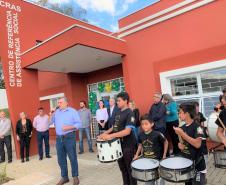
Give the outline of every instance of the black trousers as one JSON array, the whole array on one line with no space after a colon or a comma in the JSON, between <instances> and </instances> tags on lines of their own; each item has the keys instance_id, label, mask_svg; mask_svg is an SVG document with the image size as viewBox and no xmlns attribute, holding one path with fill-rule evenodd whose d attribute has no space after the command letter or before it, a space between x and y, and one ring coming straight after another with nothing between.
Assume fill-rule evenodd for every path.
<instances>
[{"instance_id":1,"label":"black trousers","mask_svg":"<svg viewBox=\"0 0 226 185\"><path fill-rule=\"evenodd\" d=\"M185 185L205 185L206 183L206 174L200 172L196 172L196 176L195 179L193 179L185 183Z\"/></svg>"},{"instance_id":2,"label":"black trousers","mask_svg":"<svg viewBox=\"0 0 226 185\"><path fill-rule=\"evenodd\" d=\"M135 146L134 148L122 148L123 152L123 156L122 158L118 160L118 164L121 172L122 174L123 181L123 185L137 185L137 180L132 177L132 174L131 163L133 159L134 155L136 151L136 150Z\"/></svg>"},{"instance_id":3,"label":"black trousers","mask_svg":"<svg viewBox=\"0 0 226 185\"><path fill-rule=\"evenodd\" d=\"M29 157L30 141L30 137L27 135L20 135L20 153L21 159L24 159L24 153L26 153L26 158L28 159ZM26 152L25 151L26 148Z\"/></svg>"},{"instance_id":4,"label":"black trousers","mask_svg":"<svg viewBox=\"0 0 226 185\"><path fill-rule=\"evenodd\" d=\"M0 139L0 161L3 162L5 161L5 154L4 145L6 145L8 157L8 161L12 161L12 148L11 139L11 135L7 136L4 136L6 137Z\"/></svg>"},{"instance_id":5,"label":"black trousers","mask_svg":"<svg viewBox=\"0 0 226 185\"><path fill-rule=\"evenodd\" d=\"M173 148L173 154L175 155L179 153L180 151L178 147L179 139L177 134L176 134L174 129L173 128L173 127L177 127L179 126L179 122L177 119L176 121L168 122L166 123L167 127L167 133L170 138L172 142Z\"/></svg>"}]
</instances>

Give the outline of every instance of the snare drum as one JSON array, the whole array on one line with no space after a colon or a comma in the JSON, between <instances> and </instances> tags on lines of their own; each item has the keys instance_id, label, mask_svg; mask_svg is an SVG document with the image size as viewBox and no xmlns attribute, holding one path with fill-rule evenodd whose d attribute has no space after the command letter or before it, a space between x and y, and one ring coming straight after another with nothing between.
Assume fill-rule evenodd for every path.
<instances>
[{"instance_id":1,"label":"snare drum","mask_svg":"<svg viewBox=\"0 0 226 185\"><path fill-rule=\"evenodd\" d=\"M213 151L213 152L215 167L219 168L223 168L226 169L226 151L221 150L223 151L218 150L217 151Z\"/></svg>"},{"instance_id":2,"label":"snare drum","mask_svg":"<svg viewBox=\"0 0 226 185\"><path fill-rule=\"evenodd\" d=\"M98 140L96 141L97 143L98 156L97 156L100 162L106 163L109 162L113 162L119 159L123 156L120 139L115 138L115 139L110 140L106 141L102 140Z\"/></svg>"},{"instance_id":3,"label":"snare drum","mask_svg":"<svg viewBox=\"0 0 226 185\"><path fill-rule=\"evenodd\" d=\"M141 158L141 159L134 160L131 164L132 172L132 176L139 181L146 182L150 181L154 181L158 179L159 177L158 169L159 165L159 161L152 159L145 158Z\"/></svg>"},{"instance_id":4,"label":"snare drum","mask_svg":"<svg viewBox=\"0 0 226 185\"><path fill-rule=\"evenodd\" d=\"M167 181L172 182L178 183L181 182L186 182L195 177L195 172L194 165L193 161L190 160L182 157L169 157L171 158L162 159L164 160L160 161L159 170L160 176Z\"/></svg>"}]
</instances>

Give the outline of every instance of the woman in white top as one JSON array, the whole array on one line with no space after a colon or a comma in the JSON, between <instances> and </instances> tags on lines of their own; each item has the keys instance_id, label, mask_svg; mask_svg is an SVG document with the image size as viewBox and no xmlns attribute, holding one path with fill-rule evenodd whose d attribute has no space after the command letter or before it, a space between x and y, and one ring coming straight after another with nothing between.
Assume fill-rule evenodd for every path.
<instances>
[{"instance_id":1,"label":"woman in white top","mask_svg":"<svg viewBox=\"0 0 226 185\"><path fill-rule=\"evenodd\" d=\"M96 112L96 119L98 124L99 130L107 130L107 125L106 123L108 119L108 115L107 108L105 108L103 100L100 100L99 103L99 108Z\"/></svg>"}]
</instances>

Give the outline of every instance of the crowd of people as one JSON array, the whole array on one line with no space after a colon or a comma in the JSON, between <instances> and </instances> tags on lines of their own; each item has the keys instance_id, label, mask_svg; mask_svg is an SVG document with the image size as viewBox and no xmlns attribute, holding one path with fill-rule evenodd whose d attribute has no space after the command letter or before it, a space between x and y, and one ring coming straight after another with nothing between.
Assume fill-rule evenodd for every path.
<instances>
[{"instance_id":1,"label":"crowd of people","mask_svg":"<svg viewBox=\"0 0 226 185\"><path fill-rule=\"evenodd\" d=\"M132 176L132 172L131 165L132 161L137 159L141 156L145 158L148 158L160 160L170 156L181 156L194 161L196 174L194 179L189 180L185 185L194 185L192 184L202 185L206 184L206 178L208 158L208 151L206 141L208 137L208 131L205 123L206 119L200 111L199 102L190 101L184 102L178 108L176 103L170 95L168 94L155 93L153 97L153 104L150 109L148 114L142 115L139 120L139 110L134 106L134 102L130 100L128 93L120 93L117 97L117 104L118 110L114 117L115 122L112 126L98 136L98 139L111 140L114 138L121 138L122 144L123 157L117 161L122 174L123 184L130 185L136 185L137 181ZM220 97L220 102L216 107L217 111L220 111L219 117L216 121L218 128L216 135L218 136L225 147L226 147L225 127L226 127L226 89L224 89L223 93ZM164 185L165 181L160 178L159 182L146 182L146 185L152 185L157 184ZM102 128L106 127L103 123ZM169 147L169 142L172 145Z\"/></svg>"},{"instance_id":2,"label":"crowd of people","mask_svg":"<svg viewBox=\"0 0 226 185\"><path fill-rule=\"evenodd\" d=\"M189 185L194 183L204 185L206 181L206 169L208 158L208 150L206 145L206 141L208 137L208 133L205 123L206 119L199 110L199 102L184 102L178 107L171 95L167 94L155 93L153 97L153 104L147 114L140 116L139 110L136 106L134 101L130 100L129 94L123 91L117 95L116 101L113 97L109 101L110 108L106 108L102 100L99 101L99 108L96 112L96 120L100 131L97 139L110 140L114 138L121 138L121 142L123 157L117 161L121 172L124 185L137 185L137 180L132 177L131 171L131 162L141 156L145 158L150 158L160 160L172 155L180 155L195 161L196 174L196 178L184 184ZM47 115L42 107L38 109L38 115L34 118L33 123L24 112L20 112L20 117L16 125L16 137L20 144L20 155L22 163L29 161L30 142L34 128L37 133L37 137L39 160L43 160L43 141L45 145L45 158L51 158L49 142L49 128L51 124L54 124L56 132L56 146L58 162L61 170L61 179L57 185L62 185L69 182L67 162L67 155L70 160L74 185L79 185L79 180L78 165L76 147L76 140L75 131L79 130L79 154L84 154L83 137L85 133L90 154L94 152L92 144L91 131L92 116L91 112L86 106L86 101L80 101L80 109L77 111L69 106L67 98L63 97L58 100L58 107ZM8 157L8 162L12 163L11 122L6 116L4 111L0 111L0 162L5 162L5 156L4 145L6 145ZM226 123L226 88L220 98L220 104L215 107L216 111L220 111L219 117L216 121L218 128L217 135L226 148L226 138L224 134ZM153 185L158 182L147 182L146 185ZM164 180L160 178L159 184L164 185ZM180 125L180 121L185 124Z\"/></svg>"}]
</instances>

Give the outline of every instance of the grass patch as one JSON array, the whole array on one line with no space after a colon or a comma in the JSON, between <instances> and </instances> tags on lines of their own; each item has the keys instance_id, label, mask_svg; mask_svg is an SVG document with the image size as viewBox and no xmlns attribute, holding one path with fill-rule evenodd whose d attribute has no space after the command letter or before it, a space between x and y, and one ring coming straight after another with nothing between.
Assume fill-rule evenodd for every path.
<instances>
[{"instance_id":1,"label":"grass patch","mask_svg":"<svg viewBox=\"0 0 226 185\"><path fill-rule=\"evenodd\" d=\"M11 181L9 180L14 180L11 178L7 177L6 166L7 168L7 163L3 163L1 164L0 165L0 185L1 185L5 183Z\"/></svg>"}]
</instances>

